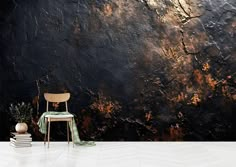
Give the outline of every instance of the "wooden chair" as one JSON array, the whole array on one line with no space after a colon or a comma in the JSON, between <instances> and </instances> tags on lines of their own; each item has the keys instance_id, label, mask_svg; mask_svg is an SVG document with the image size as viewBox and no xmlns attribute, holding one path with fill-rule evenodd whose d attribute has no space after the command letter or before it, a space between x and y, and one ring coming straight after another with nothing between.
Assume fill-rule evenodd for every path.
<instances>
[{"instance_id":1,"label":"wooden chair","mask_svg":"<svg viewBox=\"0 0 236 167\"><path fill-rule=\"evenodd\" d=\"M68 112L68 114L64 115L46 115L45 117L45 121L47 129L47 134L45 134L44 143L45 145L46 143L46 136L48 139L48 147L49 149L50 137L50 126L51 122L67 121L67 135L68 145L70 141L69 138L69 123L72 127L73 116L74 117L73 115L69 113L68 108L67 102L70 98L70 93L62 93L58 94L48 93L44 93L44 97L47 102L46 107L46 112L49 112L49 103L59 103L64 102L65 104L65 112ZM74 146L73 133L73 131L71 131L72 137L73 146Z\"/></svg>"}]
</instances>

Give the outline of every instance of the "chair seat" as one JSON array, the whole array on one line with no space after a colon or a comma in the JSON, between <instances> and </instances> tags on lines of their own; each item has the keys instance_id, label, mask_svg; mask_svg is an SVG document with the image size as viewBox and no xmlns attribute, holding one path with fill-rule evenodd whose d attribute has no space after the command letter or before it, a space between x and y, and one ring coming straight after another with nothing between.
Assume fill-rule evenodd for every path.
<instances>
[{"instance_id":1,"label":"chair seat","mask_svg":"<svg viewBox=\"0 0 236 167\"><path fill-rule=\"evenodd\" d=\"M47 115L44 117L49 118L70 118L75 117L71 114L67 114L69 115Z\"/></svg>"}]
</instances>

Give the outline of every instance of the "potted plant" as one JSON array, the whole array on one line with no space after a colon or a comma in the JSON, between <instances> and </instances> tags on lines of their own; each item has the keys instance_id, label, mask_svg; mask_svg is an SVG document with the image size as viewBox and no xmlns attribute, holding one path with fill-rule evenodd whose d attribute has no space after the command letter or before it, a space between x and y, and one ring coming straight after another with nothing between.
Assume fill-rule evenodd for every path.
<instances>
[{"instance_id":1,"label":"potted plant","mask_svg":"<svg viewBox=\"0 0 236 167\"><path fill-rule=\"evenodd\" d=\"M32 113L33 109L30 103L27 104L23 102L22 103L14 104L16 105L12 104L11 104L9 108L11 116L15 119L16 122L18 122L15 127L16 132L19 133L23 133L27 132L28 128L27 123L27 121L31 120L32 116Z\"/></svg>"}]
</instances>

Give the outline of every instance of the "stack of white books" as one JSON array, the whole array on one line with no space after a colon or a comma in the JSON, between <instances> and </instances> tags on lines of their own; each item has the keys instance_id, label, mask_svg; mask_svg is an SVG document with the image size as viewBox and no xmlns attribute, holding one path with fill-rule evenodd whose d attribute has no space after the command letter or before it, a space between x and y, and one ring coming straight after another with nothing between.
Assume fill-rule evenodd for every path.
<instances>
[{"instance_id":1,"label":"stack of white books","mask_svg":"<svg viewBox=\"0 0 236 167\"><path fill-rule=\"evenodd\" d=\"M12 134L11 132L12 137L10 139L10 145L17 148L22 147L31 147L32 138L30 133L27 133L21 134L13 132Z\"/></svg>"}]
</instances>

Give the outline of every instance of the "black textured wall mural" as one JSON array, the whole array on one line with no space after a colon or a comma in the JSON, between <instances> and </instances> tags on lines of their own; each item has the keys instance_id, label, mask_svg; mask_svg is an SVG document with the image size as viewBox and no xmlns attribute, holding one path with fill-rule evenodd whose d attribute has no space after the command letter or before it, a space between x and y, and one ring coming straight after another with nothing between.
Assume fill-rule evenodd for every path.
<instances>
[{"instance_id":1,"label":"black textured wall mural","mask_svg":"<svg viewBox=\"0 0 236 167\"><path fill-rule=\"evenodd\" d=\"M32 122L29 122L29 130L33 135L33 140L43 140L43 136L39 132L36 124L39 117L45 110L44 92L70 92L69 110L75 115L81 139L116 141L120 140L127 141L192 141L227 141L236 139L236 35L236 0L230 0L32 0L1 0L0 11L0 140L9 140L9 134L14 128L15 123L11 118L8 111L10 103L25 101L33 104L34 110ZM60 130L52 133L52 140L67 140L62 124L55 124Z\"/></svg>"}]
</instances>

